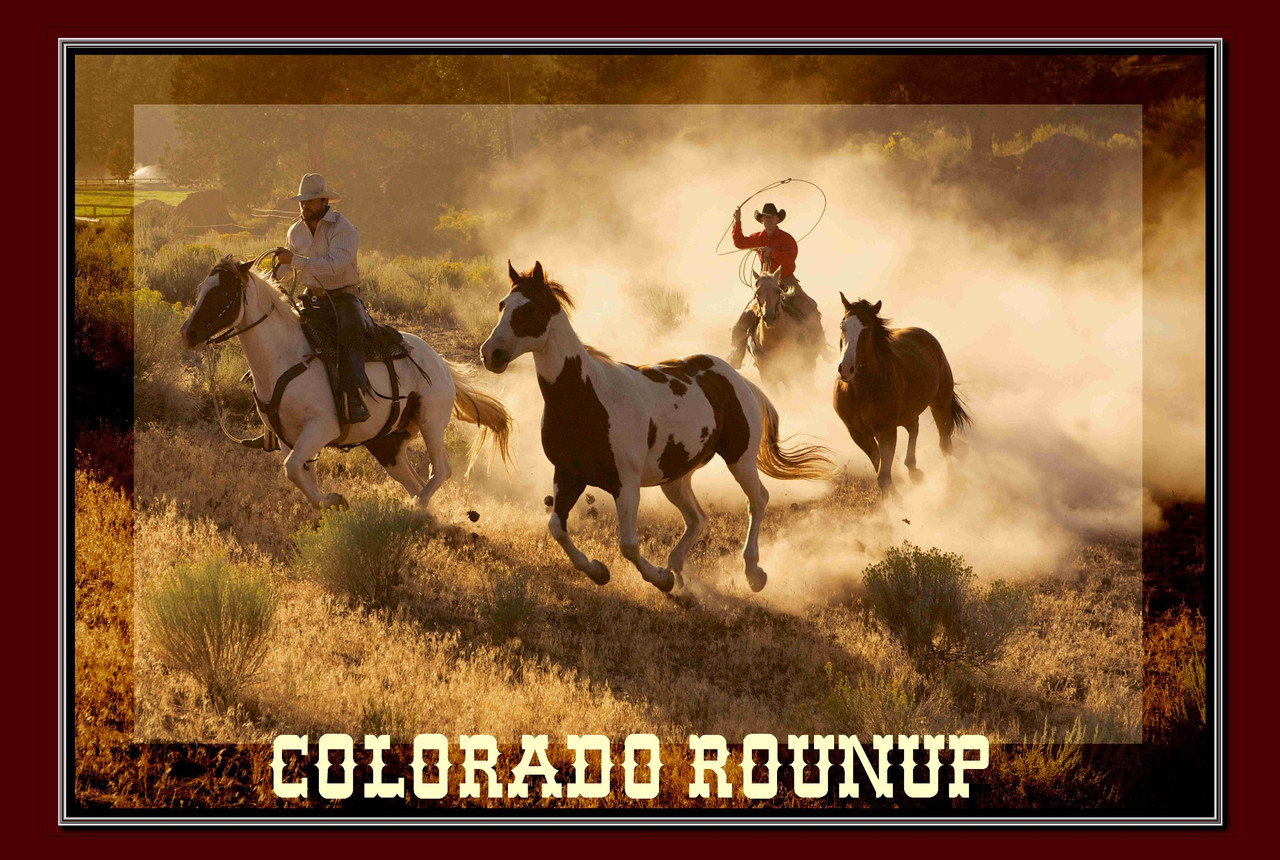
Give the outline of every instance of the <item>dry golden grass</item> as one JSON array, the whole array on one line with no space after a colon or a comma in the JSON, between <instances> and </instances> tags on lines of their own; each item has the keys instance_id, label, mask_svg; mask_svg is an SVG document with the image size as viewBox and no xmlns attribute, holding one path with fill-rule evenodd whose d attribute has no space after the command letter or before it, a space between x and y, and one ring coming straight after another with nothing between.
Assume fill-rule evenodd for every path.
<instances>
[{"instance_id":1,"label":"dry golden grass","mask_svg":"<svg viewBox=\"0 0 1280 860\"><path fill-rule=\"evenodd\" d=\"M139 734L150 739L239 743L259 741L278 732L341 731L356 735L380 725L403 735L484 731L512 743L523 733L652 732L665 739L712 732L733 739L754 731L822 733L887 731L966 731L1017 742L1048 725L1064 734L1078 719L1103 741L1136 742L1140 736L1140 594L1137 546L1082 547L1078 571L1039 586L1026 628L1015 632L1000 658L979 670L959 665L926 679L855 593L778 597L776 605L750 597L740 572L741 512L712 504L705 541L692 558L691 588L671 599L641 581L618 556L613 506L580 504L574 535L584 553L610 562L616 576L600 589L572 570L546 531L541 499L518 500L478 483L448 481L432 503L437 519L418 518L404 567L409 573L392 609L371 613L318 586L296 556L290 536L317 520L272 456L236 448L204 426L138 433L136 478L138 577L142 583L182 561L215 553L272 570L282 595L279 627L248 708L254 719L237 725L194 715L174 722L174 701L194 702L182 681L158 672L144 640L139 652ZM361 505L381 499L408 506L408 498L363 451L321 458L319 480ZM642 551L660 558L683 528L674 510L646 510ZM867 504L868 487L843 487L824 504L849 511ZM765 545L788 526L777 518L766 522ZM472 508L483 513L474 526L461 515Z\"/></svg>"}]
</instances>

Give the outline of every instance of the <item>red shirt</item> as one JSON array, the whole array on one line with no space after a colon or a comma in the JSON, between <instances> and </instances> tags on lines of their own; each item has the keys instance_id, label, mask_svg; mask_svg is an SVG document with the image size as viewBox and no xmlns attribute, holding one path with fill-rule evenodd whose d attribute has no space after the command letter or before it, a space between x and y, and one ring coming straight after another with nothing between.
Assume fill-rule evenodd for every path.
<instances>
[{"instance_id":1,"label":"red shirt","mask_svg":"<svg viewBox=\"0 0 1280 860\"><path fill-rule=\"evenodd\" d=\"M796 240L788 233L779 228L775 230L772 238L762 231L744 237L740 222L735 220L732 233L734 246L740 249L769 247L772 251L771 266L781 266L780 276L794 275L798 246Z\"/></svg>"}]
</instances>

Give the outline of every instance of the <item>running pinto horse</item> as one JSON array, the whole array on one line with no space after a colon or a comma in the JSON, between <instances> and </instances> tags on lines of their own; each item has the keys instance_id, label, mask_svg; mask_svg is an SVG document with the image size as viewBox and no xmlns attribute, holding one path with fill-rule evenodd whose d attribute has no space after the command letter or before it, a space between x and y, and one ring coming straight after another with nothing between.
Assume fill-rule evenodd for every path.
<instances>
[{"instance_id":1,"label":"running pinto horse","mask_svg":"<svg viewBox=\"0 0 1280 860\"><path fill-rule=\"evenodd\" d=\"M769 495L757 472L781 479L823 479L831 476L831 462L821 446L779 447L777 412L762 392L716 356L698 355L640 367L619 363L581 343L566 314L574 304L561 284L546 279L539 261L529 273L517 273L509 262L510 292L499 305L501 316L481 350L485 368L500 374L519 356L531 352L544 402L541 435L544 452L554 467L554 495L549 530L577 569L602 586L610 580L609 570L600 560L589 560L571 541L566 528L570 511L588 484L615 496L621 552L649 583L668 593L678 581L687 555L708 522L690 486L693 473L719 453L749 500L749 527L742 555L748 584L756 593L765 587L768 575L759 565L758 534ZM641 487L658 485L683 516L686 529L661 569L640 556L637 523Z\"/></svg>"},{"instance_id":2,"label":"running pinto horse","mask_svg":"<svg viewBox=\"0 0 1280 860\"><path fill-rule=\"evenodd\" d=\"M926 330L915 328L890 329L878 315L882 302L872 305L864 299L851 303L840 293L845 312L840 328L840 349L842 354L834 390L834 407L856 444L867 454L876 473L882 497L899 494L892 484L891 471L899 425L908 429L908 444L905 463L913 480L918 481L924 476L916 467L915 453L920 414L929 407L939 432L941 451L950 456L953 435L972 423L955 389L951 368L938 341Z\"/></svg>"},{"instance_id":3,"label":"running pinto horse","mask_svg":"<svg viewBox=\"0 0 1280 860\"><path fill-rule=\"evenodd\" d=\"M308 463L326 446L345 448L364 446L423 508L451 473L445 452L444 433L452 414L483 428L470 455L473 463L489 430L505 463L508 459L512 417L499 401L474 389L465 377L466 368L446 362L418 336L402 333L407 357L394 360L396 378L394 386L384 361L368 361L366 372L371 388L382 396L369 398L370 419L355 425L341 424L326 371L305 336L298 312L276 283L256 272L252 261L236 262L229 255L216 264L198 288L195 305L180 329L183 342L190 350L237 335L251 370L260 417L276 433L285 452L285 473L315 508L346 507L346 499L339 493L320 494L314 469ZM430 479L423 482L406 455L409 438L421 433L430 459Z\"/></svg>"},{"instance_id":4,"label":"running pinto horse","mask_svg":"<svg viewBox=\"0 0 1280 860\"><path fill-rule=\"evenodd\" d=\"M779 388L798 384L801 389L811 389L815 362L826 347L820 316L815 303L806 295L789 292L780 285L780 267L770 270L755 275L754 303L760 314L748 342L763 383L772 392L776 393Z\"/></svg>"}]
</instances>

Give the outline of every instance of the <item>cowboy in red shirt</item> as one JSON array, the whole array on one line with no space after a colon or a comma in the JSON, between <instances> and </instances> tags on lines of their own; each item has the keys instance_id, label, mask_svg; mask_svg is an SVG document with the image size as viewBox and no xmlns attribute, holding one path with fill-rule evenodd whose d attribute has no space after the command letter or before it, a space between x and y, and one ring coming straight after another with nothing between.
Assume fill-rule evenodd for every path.
<instances>
[{"instance_id":1,"label":"cowboy in red shirt","mask_svg":"<svg viewBox=\"0 0 1280 860\"><path fill-rule=\"evenodd\" d=\"M794 274L798 248L797 241L791 235L776 226L786 218L786 210L778 210L772 202L765 204L762 210L754 213L755 218L765 229L744 237L741 222L740 207L735 209L732 236L735 247L742 249L756 248L762 265L769 269L781 266L779 282L783 288L789 290L788 301L805 308L805 315L817 320L817 305L802 289ZM748 337L758 321L758 311L753 299L740 316L731 333L731 350L728 360L733 367L740 368L745 354Z\"/></svg>"}]
</instances>

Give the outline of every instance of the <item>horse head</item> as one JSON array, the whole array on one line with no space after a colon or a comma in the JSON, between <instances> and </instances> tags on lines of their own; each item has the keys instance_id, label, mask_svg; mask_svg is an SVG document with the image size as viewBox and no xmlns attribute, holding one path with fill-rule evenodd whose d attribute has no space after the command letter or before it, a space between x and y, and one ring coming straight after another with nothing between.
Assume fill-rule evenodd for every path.
<instances>
[{"instance_id":1,"label":"horse head","mask_svg":"<svg viewBox=\"0 0 1280 860\"><path fill-rule=\"evenodd\" d=\"M564 308L573 308L573 302L560 284L546 279L540 260L529 272L519 274L508 260L508 266L512 289L499 304L500 318L481 348L482 359L485 367L492 372L502 373L512 360L525 353L539 350L546 343L552 323Z\"/></svg>"},{"instance_id":2,"label":"horse head","mask_svg":"<svg viewBox=\"0 0 1280 860\"><path fill-rule=\"evenodd\" d=\"M883 324L878 315L882 304L879 300L873 305L862 299L850 304L841 291L840 295L845 313L840 325L840 348L842 355L838 368L839 378L846 383L852 383L857 373L865 364L871 339L863 336Z\"/></svg>"},{"instance_id":3,"label":"horse head","mask_svg":"<svg viewBox=\"0 0 1280 860\"><path fill-rule=\"evenodd\" d=\"M781 265L771 271L767 270L761 273L755 273L755 300L766 325L773 325L777 320L782 293L780 282Z\"/></svg>"},{"instance_id":4,"label":"horse head","mask_svg":"<svg viewBox=\"0 0 1280 860\"><path fill-rule=\"evenodd\" d=\"M189 349L197 349L217 333L230 329L240 321L246 305L245 296L252 261L237 262L229 254L216 264L198 288L194 307L180 328L183 343Z\"/></svg>"}]
</instances>

